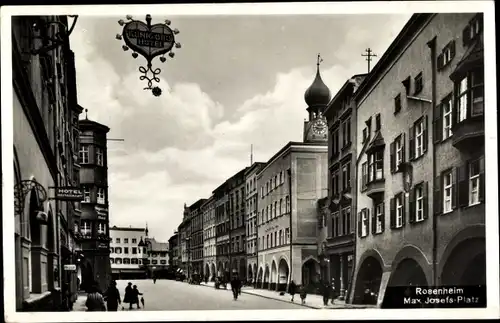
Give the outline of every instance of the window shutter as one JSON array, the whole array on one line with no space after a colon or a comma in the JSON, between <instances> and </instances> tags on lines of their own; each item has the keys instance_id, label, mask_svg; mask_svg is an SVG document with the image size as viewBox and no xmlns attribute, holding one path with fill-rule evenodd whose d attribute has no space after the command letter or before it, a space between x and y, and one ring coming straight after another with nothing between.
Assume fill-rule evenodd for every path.
<instances>
[{"instance_id":1,"label":"window shutter","mask_svg":"<svg viewBox=\"0 0 500 323\"><path fill-rule=\"evenodd\" d=\"M443 108L442 104L438 104L435 108L434 113L434 131L433 135L434 139L434 143L439 143L442 139L442 135L443 131L442 130L443 126L442 113L442 108Z\"/></svg>"},{"instance_id":2,"label":"window shutter","mask_svg":"<svg viewBox=\"0 0 500 323\"><path fill-rule=\"evenodd\" d=\"M469 45L470 41L470 25L468 25L464 28L463 33L463 46L465 47Z\"/></svg>"},{"instance_id":3,"label":"window shutter","mask_svg":"<svg viewBox=\"0 0 500 323\"><path fill-rule=\"evenodd\" d=\"M358 236L361 237L362 237L362 212L358 212Z\"/></svg>"},{"instance_id":4,"label":"window shutter","mask_svg":"<svg viewBox=\"0 0 500 323\"><path fill-rule=\"evenodd\" d=\"M427 150L428 146L428 117L429 116L425 115L422 122L423 122L423 150L424 154Z\"/></svg>"},{"instance_id":5,"label":"window shutter","mask_svg":"<svg viewBox=\"0 0 500 323\"><path fill-rule=\"evenodd\" d=\"M415 129L413 125L409 130L409 160L413 160L413 159L415 155L415 140L414 138L415 134L414 133Z\"/></svg>"},{"instance_id":6,"label":"window shutter","mask_svg":"<svg viewBox=\"0 0 500 323\"><path fill-rule=\"evenodd\" d=\"M443 210L442 202L443 200L443 194L441 188L442 184L442 180L441 176L438 175L434 180L434 195L433 200L434 198L434 214L437 215L441 214Z\"/></svg>"},{"instance_id":7,"label":"window shutter","mask_svg":"<svg viewBox=\"0 0 500 323\"><path fill-rule=\"evenodd\" d=\"M402 215L403 213L402 220L402 227L404 227L406 223L406 213L407 207L406 198L406 194L402 193L401 192L402 208Z\"/></svg>"},{"instance_id":8,"label":"window shutter","mask_svg":"<svg viewBox=\"0 0 500 323\"><path fill-rule=\"evenodd\" d=\"M370 213L370 209L366 208L364 210L366 213L366 220L364 221L367 221L362 224L365 226L366 226L366 231L368 236L369 235L370 227L369 229Z\"/></svg>"},{"instance_id":9,"label":"window shutter","mask_svg":"<svg viewBox=\"0 0 500 323\"><path fill-rule=\"evenodd\" d=\"M394 173L396 170L396 164L395 147L395 142L392 142L390 145L390 167L391 173Z\"/></svg>"},{"instance_id":10,"label":"window shutter","mask_svg":"<svg viewBox=\"0 0 500 323\"><path fill-rule=\"evenodd\" d=\"M428 218L428 208L429 210L428 203L428 182L424 182L423 185L423 218L426 219Z\"/></svg>"},{"instance_id":11,"label":"window shutter","mask_svg":"<svg viewBox=\"0 0 500 323\"><path fill-rule=\"evenodd\" d=\"M485 201L485 175L484 177L485 171L485 163L484 156L479 159L479 198L480 202L484 203Z\"/></svg>"},{"instance_id":12,"label":"window shutter","mask_svg":"<svg viewBox=\"0 0 500 323\"><path fill-rule=\"evenodd\" d=\"M408 210L409 218L409 223L414 223L416 214L415 209L416 189L417 187L415 186L414 188L410 190L409 195L409 206L407 212Z\"/></svg>"},{"instance_id":13,"label":"window shutter","mask_svg":"<svg viewBox=\"0 0 500 323\"><path fill-rule=\"evenodd\" d=\"M404 132L401 134L402 138L401 136L402 152L402 162L406 162L406 156L405 158L406 152L405 154L406 150L405 132L404 134Z\"/></svg>"},{"instance_id":14,"label":"window shutter","mask_svg":"<svg viewBox=\"0 0 500 323\"><path fill-rule=\"evenodd\" d=\"M372 208L371 223L372 234L375 235L376 231L376 217L375 206Z\"/></svg>"},{"instance_id":15,"label":"window shutter","mask_svg":"<svg viewBox=\"0 0 500 323\"><path fill-rule=\"evenodd\" d=\"M438 71L442 69L444 65L444 56L442 53L437 56L437 69Z\"/></svg>"},{"instance_id":16,"label":"window shutter","mask_svg":"<svg viewBox=\"0 0 500 323\"><path fill-rule=\"evenodd\" d=\"M456 44L455 40L451 40L453 41L450 41L449 45L450 55L450 60L453 60L454 56L455 58L456 52Z\"/></svg>"},{"instance_id":17,"label":"window shutter","mask_svg":"<svg viewBox=\"0 0 500 323\"><path fill-rule=\"evenodd\" d=\"M469 201L468 186L469 183L467 173L468 163L464 164L466 165L461 165L458 169L458 206L460 207L467 206Z\"/></svg>"},{"instance_id":18,"label":"window shutter","mask_svg":"<svg viewBox=\"0 0 500 323\"><path fill-rule=\"evenodd\" d=\"M382 202L382 210L383 214L382 212L381 225L381 233L384 232L385 228L385 204L386 203Z\"/></svg>"},{"instance_id":19,"label":"window shutter","mask_svg":"<svg viewBox=\"0 0 500 323\"><path fill-rule=\"evenodd\" d=\"M452 172L452 209L455 209L457 206L458 186L457 184L458 172L458 167L456 168L454 168ZM444 191L444 186L443 189Z\"/></svg>"},{"instance_id":20,"label":"window shutter","mask_svg":"<svg viewBox=\"0 0 500 323\"><path fill-rule=\"evenodd\" d=\"M396 224L396 202L395 198L391 198L390 201L390 228L393 229L395 228Z\"/></svg>"}]
</instances>

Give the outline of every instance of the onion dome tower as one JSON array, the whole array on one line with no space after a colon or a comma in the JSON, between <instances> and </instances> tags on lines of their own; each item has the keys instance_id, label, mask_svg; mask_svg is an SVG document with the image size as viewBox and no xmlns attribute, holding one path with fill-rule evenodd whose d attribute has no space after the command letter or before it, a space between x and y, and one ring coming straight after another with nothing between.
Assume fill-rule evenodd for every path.
<instances>
[{"instance_id":1,"label":"onion dome tower","mask_svg":"<svg viewBox=\"0 0 500 323\"><path fill-rule=\"evenodd\" d=\"M304 95L304 99L307 105L307 109L309 117L307 121L305 121L304 128L304 142L313 141L323 141L327 139L326 133L327 129L326 121L323 115L324 110L331 99L331 94L329 89L322 80L320 73L319 66L322 60L318 53L317 62L317 70L315 78L313 82L306 91Z\"/></svg>"}]
</instances>

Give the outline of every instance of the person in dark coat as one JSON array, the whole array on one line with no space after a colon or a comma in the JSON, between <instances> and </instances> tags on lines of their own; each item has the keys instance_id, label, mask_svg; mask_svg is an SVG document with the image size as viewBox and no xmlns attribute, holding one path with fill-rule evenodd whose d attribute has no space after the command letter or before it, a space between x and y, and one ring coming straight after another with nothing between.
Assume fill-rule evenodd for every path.
<instances>
[{"instance_id":1,"label":"person in dark coat","mask_svg":"<svg viewBox=\"0 0 500 323\"><path fill-rule=\"evenodd\" d=\"M321 293L323 297L323 302L326 307L328 305L328 301L330 297L330 286L328 282L323 282L325 281L321 282Z\"/></svg>"},{"instance_id":2,"label":"person in dark coat","mask_svg":"<svg viewBox=\"0 0 500 323\"><path fill-rule=\"evenodd\" d=\"M125 292L123 302L125 303L129 303L131 302L132 288L132 284L130 281L125 289Z\"/></svg>"},{"instance_id":3,"label":"person in dark coat","mask_svg":"<svg viewBox=\"0 0 500 323\"><path fill-rule=\"evenodd\" d=\"M91 287L87 296L87 299L85 304L89 312L90 311L106 311L106 307L105 304L104 299L99 291L99 288L96 282Z\"/></svg>"},{"instance_id":4,"label":"person in dark coat","mask_svg":"<svg viewBox=\"0 0 500 323\"><path fill-rule=\"evenodd\" d=\"M294 302L294 296L296 292L296 285L294 281L293 280L290 282L289 289L289 293L291 296L291 302Z\"/></svg>"},{"instance_id":5,"label":"person in dark coat","mask_svg":"<svg viewBox=\"0 0 500 323\"><path fill-rule=\"evenodd\" d=\"M107 303L107 310L110 311L117 311L119 303L120 305L121 303L121 299L120 294L117 288L116 287L116 281L113 280L107 290L104 294L105 299Z\"/></svg>"},{"instance_id":6,"label":"person in dark coat","mask_svg":"<svg viewBox=\"0 0 500 323\"><path fill-rule=\"evenodd\" d=\"M299 292L302 304L305 304L306 296L307 298L307 293L306 286L302 285L301 284Z\"/></svg>"},{"instance_id":7,"label":"person in dark coat","mask_svg":"<svg viewBox=\"0 0 500 323\"><path fill-rule=\"evenodd\" d=\"M231 282L231 290L232 288L233 296L234 300L236 300L238 296L241 292L241 281L236 273L235 273L232 278Z\"/></svg>"},{"instance_id":8,"label":"person in dark coat","mask_svg":"<svg viewBox=\"0 0 500 323\"><path fill-rule=\"evenodd\" d=\"M332 305L336 304L334 302L337 297L337 292L335 284L335 280L333 277L330 287L330 293L331 303Z\"/></svg>"},{"instance_id":9,"label":"person in dark coat","mask_svg":"<svg viewBox=\"0 0 500 323\"><path fill-rule=\"evenodd\" d=\"M137 308L139 309L141 308L139 302L139 298L138 296L143 294L139 292L138 288L137 290L137 285L134 285L132 290L131 291L131 300L129 304L129 309L132 309L132 305L135 304L137 304Z\"/></svg>"}]
</instances>

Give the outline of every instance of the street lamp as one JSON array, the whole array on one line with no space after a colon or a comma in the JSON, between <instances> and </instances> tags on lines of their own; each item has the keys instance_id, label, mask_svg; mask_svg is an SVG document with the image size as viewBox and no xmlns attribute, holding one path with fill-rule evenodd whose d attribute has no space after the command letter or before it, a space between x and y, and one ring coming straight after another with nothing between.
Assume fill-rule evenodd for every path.
<instances>
[{"instance_id":1,"label":"street lamp","mask_svg":"<svg viewBox=\"0 0 500 323\"><path fill-rule=\"evenodd\" d=\"M143 90L151 90L154 96L161 96L162 90L157 86L153 87L153 81L159 84L160 80L158 76L161 72L161 68L152 69L152 60L156 57L161 55L160 60L164 64L166 61L165 54L174 59L175 54L172 50L173 47L180 49L182 44L175 41L175 35L179 34L179 29L170 29L171 20L165 20L164 23L151 24L152 17L148 14L146 17L146 23L138 20L134 20L130 14L126 16L127 22L121 18L117 23L123 27L122 34L118 34L114 37L120 41L123 39L125 43L121 48L125 51L132 50L132 56L135 60L139 54L147 60L147 68L140 65L139 70L143 75L140 76L140 80L147 80L148 86Z\"/></svg>"},{"instance_id":2,"label":"street lamp","mask_svg":"<svg viewBox=\"0 0 500 323\"><path fill-rule=\"evenodd\" d=\"M139 243L138 242L138 247L148 247L148 253L147 257L148 261L147 267L148 269L151 264L151 260L150 262L151 253L150 250L152 245L151 241L146 239L146 240L143 241L142 236ZM149 273L149 270L148 271Z\"/></svg>"}]
</instances>

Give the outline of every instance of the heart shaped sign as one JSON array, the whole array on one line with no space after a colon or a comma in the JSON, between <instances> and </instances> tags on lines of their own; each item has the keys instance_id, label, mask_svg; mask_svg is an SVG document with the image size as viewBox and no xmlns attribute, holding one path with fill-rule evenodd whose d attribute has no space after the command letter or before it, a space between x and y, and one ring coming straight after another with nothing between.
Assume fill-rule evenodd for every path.
<instances>
[{"instance_id":1,"label":"heart shaped sign","mask_svg":"<svg viewBox=\"0 0 500 323\"><path fill-rule=\"evenodd\" d=\"M149 27L144 23L140 21L131 21L124 26L123 33L123 38L125 42L131 49L145 57L149 62L156 56L164 54L171 50L174 45L175 41L174 35L171 29L166 24L156 24Z\"/></svg>"}]
</instances>

